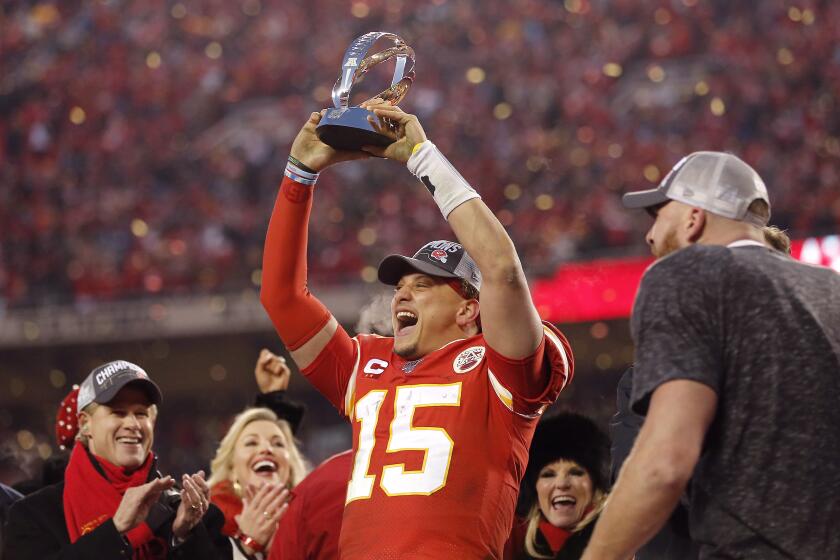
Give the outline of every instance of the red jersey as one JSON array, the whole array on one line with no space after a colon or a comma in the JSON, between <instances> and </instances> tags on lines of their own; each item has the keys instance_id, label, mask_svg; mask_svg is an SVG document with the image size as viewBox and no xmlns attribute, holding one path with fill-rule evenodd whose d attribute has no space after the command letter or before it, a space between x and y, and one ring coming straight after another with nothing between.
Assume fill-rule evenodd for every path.
<instances>
[{"instance_id":1,"label":"red jersey","mask_svg":"<svg viewBox=\"0 0 840 560\"><path fill-rule=\"evenodd\" d=\"M341 327L322 353L302 372L352 422L354 461L347 492L340 542L341 559L499 559L511 530L519 485L527 464L529 445L539 416L571 379L574 364L568 343L560 332L546 323L544 338L533 357L510 361L487 346L482 335L456 340L418 360L407 361L393 353L393 338L362 334L351 340ZM527 378L539 380L539 387L522 386ZM541 367L544 376L526 376Z\"/></svg>"},{"instance_id":2,"label":"red jersey","mask_svg":"<svg viewBox=\"0 0 840 560\"><path fill-rule=\"evenodd\" d=\"M349 449L326 460L314 470L297 486L292 490L289 508L280 520L271 550L270 560L335 560L338 556L338 545L348 478L352 465L352 454Z\"/></svg>"}]
</instances>

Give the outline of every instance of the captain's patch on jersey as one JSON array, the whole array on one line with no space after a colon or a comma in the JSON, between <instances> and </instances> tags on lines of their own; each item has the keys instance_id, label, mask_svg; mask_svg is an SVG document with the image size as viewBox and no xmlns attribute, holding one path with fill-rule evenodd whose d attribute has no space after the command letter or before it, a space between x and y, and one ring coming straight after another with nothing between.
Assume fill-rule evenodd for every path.
<instances>
[{"instance_id":1,"label":"captain's patch on jersey","mask_svg":"<svg viewBox=\"0 0 840 560\"><path fill-rule=\"evenodd\" d=\"M366 377L377 377L383 373L387 368L389 364L388 362L377 358L373 358L368 361L363 370Z\"/></svg>"},{"instance_id":2,"label":"captain's patch on jersey","mask_svg":"<svg viewBox=\"0 0 840 560\"><path fill-rule=\"evenodd\" d=\"M481 346L475 346L466 349L457 355L453 363L453 368L455 372L461 374L466 373L477 367L484 357L485 351L485 347Z\"/></svg>"}]
</instances>

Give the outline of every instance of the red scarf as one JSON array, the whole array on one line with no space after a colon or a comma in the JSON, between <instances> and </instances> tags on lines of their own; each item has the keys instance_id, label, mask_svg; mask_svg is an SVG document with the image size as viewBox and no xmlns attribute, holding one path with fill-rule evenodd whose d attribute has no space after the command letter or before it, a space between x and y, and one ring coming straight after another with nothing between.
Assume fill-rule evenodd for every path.
<instances>
[{"instance_id":1,"label":"red scarf","mask_svg":"<svg viewBox=\"0 0 840 560\"><path fill-rule=\"evenodd\" d=\"M539 525L539 529L550 548L553 555L555 555L561 550L572 533L565 529L554 526L545 519L541 519Z\"/></svg>"},{"instance_id":2,"label":"red scarf","mask_svg":"<svg viewBox=\"0 0 840 560\"><path fill-rule=\"evenodd\" d=\"M237 534L239 529L235 517L240 514L243 508L242 500L235 491L231 482L226 480L212 486L210 490L210 501L220 509L224 514L225 523L222 529L222 533L227 536L233 537Z\"/></svg>"},{"instance_id":3,"label":"red scarf","mask_svg":"<svg viewBox=\"0 0 840 560\"><path fill-rule=\"evenodd\" d=\"M93 457L82 444L76 444L73 449L65 475L65 485L63 495L64 515L71 543L93 530L114 516L125 492L129 488L144 484L148 481L153 462L153 452L149 454L143 465L138 469L130 473L121 467L112 464L100 457ZM134 550L133 559L140 560L164 559L166 555L166 546L164 541L154 535L145 522L132 529L125 535ZM96 467L95 462L101 469L101 473Z\"/></svg>"}]
</instances>

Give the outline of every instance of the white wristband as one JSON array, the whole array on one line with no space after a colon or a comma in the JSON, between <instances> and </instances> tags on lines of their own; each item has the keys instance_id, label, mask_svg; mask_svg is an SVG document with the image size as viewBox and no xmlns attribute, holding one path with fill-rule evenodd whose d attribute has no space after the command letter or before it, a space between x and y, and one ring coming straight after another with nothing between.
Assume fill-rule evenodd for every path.
<instances>
[{"instance_id":1,"label":"white wristband","mask_svg":"<svg viewBox=\"0 0 840 560\"><path fill-rule=\"evenodd\" d=\"M420 179L432 194L445 219L458 206L469 200L481 197L469 184L443 155L431 141L427 140L415 148L407 163L408 170Z\"/></svg>"}]
</instances>

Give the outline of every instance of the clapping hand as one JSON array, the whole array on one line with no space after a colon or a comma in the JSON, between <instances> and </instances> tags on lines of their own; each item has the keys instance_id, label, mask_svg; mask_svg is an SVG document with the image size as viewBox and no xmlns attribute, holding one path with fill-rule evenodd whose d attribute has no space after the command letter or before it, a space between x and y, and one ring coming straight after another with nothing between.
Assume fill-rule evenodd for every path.
<instances>
[{"instance_id":1,"label":"clapping hand","mask_svg":"<svg viewBox=\"0 0 840 560\"><path fill-rule=\"evenodd\" d=\"M235 517L240 531L257 542L261 547L267 547L276 530L278 522L288 508L289 490L283 485L267 483L257 488L249 484L242 499L243 505L242 512Z\"/></svg>"},{"instance_id":2,"label":"clapping hand","mask_svg":"<svg viewBox=\"0 0 840 560\"><path fill-rule=\"evenodd\" d=\"M158 500L163 492L173 487L175 482L168 476L162 478L158 478L139 486L128 488L125 492L113 518L113 522L118 532L124 534L146 520L152 507Z\"/></svg>"},{"instance_id":3,"label":"clapping hand","mask_svg":"<svg viewBox=\"0 0 840 560\"><path fill-rule=\"evenodd\" d=\"M181 540L185 540L194 527L199 523L209 507L209 499L210 489L204 478L204 472L200 471L192 475L183 475L182 480L181 501L172 527L174 536Z\"/></svg>"}]
</instances>

